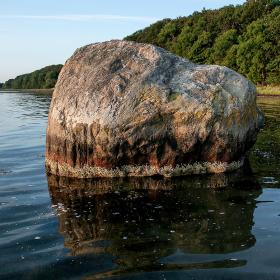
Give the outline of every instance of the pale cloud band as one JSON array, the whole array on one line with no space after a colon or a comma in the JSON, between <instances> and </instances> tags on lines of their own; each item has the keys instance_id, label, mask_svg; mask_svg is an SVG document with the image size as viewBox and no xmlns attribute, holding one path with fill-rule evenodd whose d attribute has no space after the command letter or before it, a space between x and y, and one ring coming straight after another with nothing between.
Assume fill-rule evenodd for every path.
<instances>
[{"instance_id":1,"label":"pale cloud band","mask_svg":"<svg viewBox=\"0 0 280 280\"><path fill-rule=\"evenodd\" d=\"M0 19L19 19L40 20L52 20L73 21L102 21L106 20L119 21L127 21L146 22L153 22L158 20L159 19L153 17L135 16L110 15L103 15L95 14L89 15L71 14L69 15L0 15Z\"/></svg>"}]
</instances>

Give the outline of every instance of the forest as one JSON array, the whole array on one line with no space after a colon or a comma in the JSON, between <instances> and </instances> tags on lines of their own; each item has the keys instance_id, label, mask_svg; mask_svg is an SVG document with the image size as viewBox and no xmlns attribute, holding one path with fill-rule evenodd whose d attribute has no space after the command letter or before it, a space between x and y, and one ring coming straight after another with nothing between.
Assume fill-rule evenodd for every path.
<instances>
[{"instance_id":1,"label":"forest","mask_svg":"<svg viewBox=\"0 0 280 280\"><path fill-rule=\"evenodd\" d=\"M255 83L260 85L275 84L280 84L280 0L247 0L243 5L233 6L234 5L226 6L220 9L210 10L205 9L200 12L195 12L190 16L173 19L163 19L142 30L138 31L131 35L125 38L125 40L154 44L170 51L180 56L187 58L196 63L203 64L217 64L229 67L244 75Z\"/></svg>"},{"instance_id":2,"label":"forest","mask_svg":"<svg viewBox=\"0 0 280 280\"><path fill-rule=\"evenodd\" d=\"M38 70L37 70L31 73L18 76L14 79L10 79L3 84L2 83L2 88L5 89L49 89L54 87L56 83L58 76L63 65L51 65ZM0 87L1 89L1 85L0 83Z\"/></svg>"}]
</instances>

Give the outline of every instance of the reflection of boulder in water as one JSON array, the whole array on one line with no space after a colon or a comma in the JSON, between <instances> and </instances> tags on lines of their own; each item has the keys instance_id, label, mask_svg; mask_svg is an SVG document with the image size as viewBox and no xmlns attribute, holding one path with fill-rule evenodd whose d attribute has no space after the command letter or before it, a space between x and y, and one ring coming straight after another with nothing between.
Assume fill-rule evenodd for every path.
<instances>
[{"instance_id":1,"label":"reflection of boulder in water","mask_svg":"<svg viewBox=\"0 0 280 280\"><path fill-rule=\"evenodd\" d=\"M66 247L70 249L72 255L91 253L108 252L116 256L118 263L129 267L134 266L153 263L160 259L173 253L178 249L187 253L227 253L243 250L254 245L255 239L251 232L253 224L253 214L257 198L261 192L256 183L249 180L239 180L240 176L232 174L220 174L203 178L199 177L172 179L168 180L152 178L109 179L81 180L49 176L48 178L50 193L59 214L60 232L64 235ZM212 187L217 186L228 186L222 189ZM244 190L247 185L248 189Z\"/></svg>"}]
</instances>

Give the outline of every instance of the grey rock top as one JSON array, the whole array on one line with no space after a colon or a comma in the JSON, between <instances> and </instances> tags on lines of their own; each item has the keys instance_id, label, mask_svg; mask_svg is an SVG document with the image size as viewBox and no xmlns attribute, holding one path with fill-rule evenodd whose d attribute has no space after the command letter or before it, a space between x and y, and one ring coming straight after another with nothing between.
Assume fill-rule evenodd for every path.
<instances>
[{"instance_id":1,"label":"grey rock top","mask_svg":"<svg viewBox=\"0 0 280 280\"><path fill-rule=\"evenodd\" d=\"M156 46L118 40L88 45L77 50L66 63L61 72L54 92L49 114L47 134L46 164L48 172L59 175L84 178L89 177L146 176L158 174L166 176L177 176L195 173L217 173L234 169L242 166L242 159L246 152L254 143L263 117L256 105L256 87L241 75L225 67L213 65L197 65L187 60L172 54Z\"/></svg>"}]
</instances>

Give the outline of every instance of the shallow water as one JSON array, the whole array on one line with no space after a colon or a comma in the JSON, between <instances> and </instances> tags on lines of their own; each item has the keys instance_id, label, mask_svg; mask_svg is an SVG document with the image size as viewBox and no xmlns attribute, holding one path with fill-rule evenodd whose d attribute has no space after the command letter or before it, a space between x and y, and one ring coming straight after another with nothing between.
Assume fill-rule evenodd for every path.
<instances>
[{"instance_id":1,"label":"shallow water","mask_svg":"<svg viewBox=\"0 0 280 280\"><path fill-rule=\"evenodd\" d=\"M266 115L266 125L249 157L250 162L243 171L226 175L204 176L167 180L152 179L84 180L71 180L52 176L46 177L44 167L44 153L45 131L50 96L34 94L10 92L0 93L0 279L98 279L102 278L127 279L280 279L280 117L280 98L260 99L259 103Z\"/></svg>"}]
</instances>

